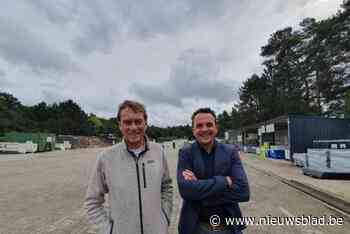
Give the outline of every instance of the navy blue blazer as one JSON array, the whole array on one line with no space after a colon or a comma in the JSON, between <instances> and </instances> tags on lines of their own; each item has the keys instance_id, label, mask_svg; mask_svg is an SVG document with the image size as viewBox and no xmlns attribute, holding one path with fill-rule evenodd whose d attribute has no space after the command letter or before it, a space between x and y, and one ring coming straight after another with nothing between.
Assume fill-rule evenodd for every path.
<instances>
[{"instance_id":1,"label":"navy blue blazer","mask_svg":"<svg viewBox=\"0 0 350 234\"><path fill-rule=\"evenodd\" d=\"M230 215L237 218L242 217L241 211L238 203L248 201L250 196L248 180L239 157L238 151L233 145L223 144L216 141L215 158L215 177L208 179L204 179L205 166L201 154L199 143L196 140L193 144L183 147L179 152L177 171L177 176L178 188L183 201L178 228L179 234L192 234L198 224L198 218L201 205L208 206L224 206ZM186 181L182 175L182 172L187 169L191 170L197 177L198 181ZM233 177L233 187L228 189L226 178L227 175ZM245 228L243 224L236 227L241 230Z\"/></svg>"}]
</instances>

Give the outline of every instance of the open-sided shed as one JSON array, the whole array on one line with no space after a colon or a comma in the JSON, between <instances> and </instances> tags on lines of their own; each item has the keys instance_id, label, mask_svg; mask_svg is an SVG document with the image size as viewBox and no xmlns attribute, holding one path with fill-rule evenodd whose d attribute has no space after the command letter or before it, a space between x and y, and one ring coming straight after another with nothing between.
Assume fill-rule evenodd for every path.
<instances>
[{"instance_id":1,"label":"open-sided shed","mask_svg":"<svg viewBox=\"0 0 350 234\"><path fill-rule=\"evenodd\" d=\"M244 145L249 145L252 141L247 135L256 133L259 144L268 143L271 145L277 145L289 151L291 160L293 160L293 153L306 153L307 148L313 148L313 141L318 140L327 140L348 139L350 136L350 119L331 118L316 116L294 115L285 115L253 125L248 126L241 128L241 134Z\"/></svg>"}]
</instances>

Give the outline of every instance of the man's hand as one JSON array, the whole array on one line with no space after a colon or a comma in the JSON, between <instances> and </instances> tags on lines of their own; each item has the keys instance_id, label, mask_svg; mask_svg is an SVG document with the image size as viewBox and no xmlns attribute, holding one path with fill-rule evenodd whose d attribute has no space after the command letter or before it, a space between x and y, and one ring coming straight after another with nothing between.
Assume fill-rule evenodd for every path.
<instances>
[{"instance_id":1,"label":"man's hand","mask_svg":"<svg viewBox=\"0 0 350 234\"><path fill-rule=\"evenodd\" d=\"M182 174L185 180L192 180L196 181L197 179L194 173L191 171L187 169L183 171Z\"/></svg>"}]
</instances>

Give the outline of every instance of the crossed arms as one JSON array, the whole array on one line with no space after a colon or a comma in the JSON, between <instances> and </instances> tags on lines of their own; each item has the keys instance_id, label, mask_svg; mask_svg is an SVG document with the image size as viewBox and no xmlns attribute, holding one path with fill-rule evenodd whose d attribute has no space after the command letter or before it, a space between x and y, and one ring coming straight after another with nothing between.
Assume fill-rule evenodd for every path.
<instances>
[{"instance_id":1,"label":"crossed arms","mask_svg":"<svg viewBox=\"0 0 350 234\"><path fill-rule=\"evenodd\" d=\"M248 201L250 195L248 181L237 151L233 150L231 155L232 165L229 176L217 176L207 179L198 179L193 171L192 164L192 158L189 152L183 149L182 148L179 152L177 171L177 180L180 193L183 199L189 201L201 201L204 206L212 206L229 204Z\"/></svg>"}]
</instances>

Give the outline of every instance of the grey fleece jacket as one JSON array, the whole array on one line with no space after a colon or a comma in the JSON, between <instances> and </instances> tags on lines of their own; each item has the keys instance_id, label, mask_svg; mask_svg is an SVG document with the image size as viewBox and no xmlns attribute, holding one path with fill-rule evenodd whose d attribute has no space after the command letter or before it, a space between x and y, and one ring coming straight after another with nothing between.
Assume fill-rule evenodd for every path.
<instances>
[{"instance_id":1,"label":"grey fleece jacket","mask_svg":"<svg viewBox=\"0 0 350 234\"><path fill-rule=\"evenodd\" d=\"M85 200L85 205L90 221L99 227L99 234L167 234L171 215L173 199L173 190L172 181L170 177L167 162L162 148L159 144L147 141L146 145L146 149L138 158L130 152L124 142L118 144L106 150L99 155L91 176L89 182ZM104 208L105 199L104 194L108 194L108 199L109 209Z\"/></svg>"}]
</instances>

